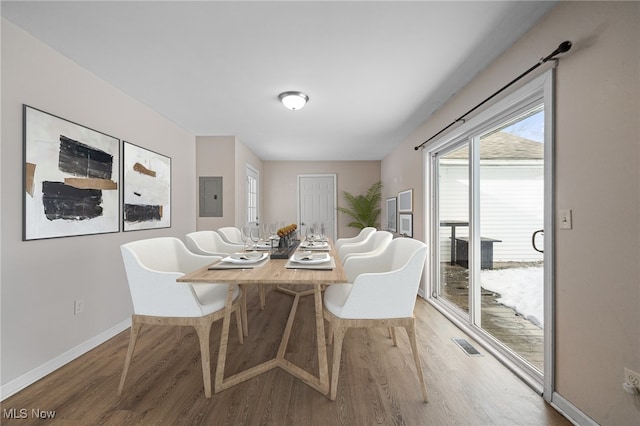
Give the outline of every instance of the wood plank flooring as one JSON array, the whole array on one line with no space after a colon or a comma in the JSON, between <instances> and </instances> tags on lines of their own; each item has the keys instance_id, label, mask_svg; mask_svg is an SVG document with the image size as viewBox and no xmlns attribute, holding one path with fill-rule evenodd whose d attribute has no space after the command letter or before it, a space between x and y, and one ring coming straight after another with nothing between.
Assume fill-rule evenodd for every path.
<instances>
[{"instance_id":1,"label":"wood plank flooring","mask_svg":"<svg viewBox=\"0 0 640 426\"><path fill-rule=\"evenodd\" d=\"M481 307L482 311L481 324L484 330L510 348L539 370L544 371L544 330L520 315L513 309L496 301L500 295L483 288L481 294ZM443 286L444 297L464 311L468 313L469 287L468 269L457 265L451 265L444 261L441 265L442 279L447 284ZM503 269L541 265L536 262L494 262L494 269Z\"/></svg>"},{"instance_id":2,"label":"wood plank flooring","mask_svg":"<svg viewBox=\"0 0 640 426\"><path fill-rule=\"evenodd\" d=\"M204 395L197 335L193 329L143 326L122 396L117 398L116 393L129 338L127 330L1 403L0 423L4 425L18 424L99 425L492 425L570 425L567 420L545 403L543 399L423 300L418 298L416 312L418 340L430 399L430 403L423 403L406 332L398 330L398 347L393 347L386 330L350 330L345 337L337 399L333 402L280 369L271 371L206 399ZM249 336L241 346L234 333L230 339L226 371L229 375L275 356L293 297L268 289L266 310L260 311L257 289L252 289L249 295ZM286 358L305 368L317 370L313 297L304 297L301 301ZM453 337L465 337L482 353L482 357L469 357L452 341ZM216 360L221 326L221 321L212 326L211 357ZM55 420L41 420L31 417L33 410L55 411ZM27 419L10 419L11 409L28 411Z\"/></svg>"}]
</instances>

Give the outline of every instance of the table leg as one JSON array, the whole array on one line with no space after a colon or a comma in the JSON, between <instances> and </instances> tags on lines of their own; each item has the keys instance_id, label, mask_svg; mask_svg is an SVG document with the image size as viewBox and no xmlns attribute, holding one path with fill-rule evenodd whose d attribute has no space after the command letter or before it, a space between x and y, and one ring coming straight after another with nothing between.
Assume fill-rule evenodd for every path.
<instances>
[{"instance_id":1,"label":"table leg","mask_svg":"<svg viewBox=\"0 0 640 426\"><path fill-rule=\"evenodd\" d=\"M265 362L229 377L225 378L224 375L231 317L234 287L230 284L227 295L223 320L221 337L215 376L214 394L222 391L273 369L279 367L296 377L311 387L326 395L329 391L329 381L327 355L325 339L322 298L322 284L315 284L313 289L316 325L319 375L316 376L289 361L285 357L286 351L300 298L302 293L295 294L293 303L281 341L276 358Z\"/></svg>"},{"instance_id":2,"label":"table leg","mask_svg":"<svg viewBox=\"0 0 640 426\"><path fill-rule=\"evenodd\" d=\"M233 298L235 287L233 284L228 284L228 290L225 305L225 310L223 320L218 357L215 376L214 393L216 393L223 389L224 373L225 370L226 356L228 344L229 332L232 308Z\"/></svg>"},{"instance_id":3,"label":"table leg","mask_svg":"<svg viewBox=\"0 0 640 426\"><path fill-rule=\"evenodd\" d=\"M318 284L314 286L314 294L317 335L319 374L319 379L321 390L326 395L329 391L329 383L328 366L325 336L322 296L322 285Z\"/></svg>"},{"instance_id":4,"label":"table leg","mask_svg":"<svg viewBox=\"0 0 640 426\"><path fill-rule=\"evenodd\" d=\"M289 335L289 321L278 355L279 367L296 377L311 387L324 394L327 395L329 391L329 382L327 356L325 337L322 298L322 284L315 284L313 290L314 294L316 326L318 361L318 376L314 375L288 360L284 358ZM299 300L301 294L297 294L294 300ZM294 315L296 311L291 311ZM293 320L292 315L289 320Z\"/></svg>"}]
</instances>

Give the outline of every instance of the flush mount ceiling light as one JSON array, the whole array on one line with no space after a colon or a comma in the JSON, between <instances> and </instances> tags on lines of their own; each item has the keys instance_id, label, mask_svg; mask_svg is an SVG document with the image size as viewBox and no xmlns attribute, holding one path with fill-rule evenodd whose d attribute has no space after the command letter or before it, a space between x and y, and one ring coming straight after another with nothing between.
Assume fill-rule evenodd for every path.
<instances>
[{"instance_id":1,"label":"flush mount ceiling light","mask_svg":"<svg viewBox=\"0 0 640 426\"><path fill-rule=\"evenodd\" d=\"M280 94L278 98L283 104L287 108L293 111L301 109L308 101L309 97L305 94L301 92L297 91L288 91Z\"/></svg>"}]
</instances>

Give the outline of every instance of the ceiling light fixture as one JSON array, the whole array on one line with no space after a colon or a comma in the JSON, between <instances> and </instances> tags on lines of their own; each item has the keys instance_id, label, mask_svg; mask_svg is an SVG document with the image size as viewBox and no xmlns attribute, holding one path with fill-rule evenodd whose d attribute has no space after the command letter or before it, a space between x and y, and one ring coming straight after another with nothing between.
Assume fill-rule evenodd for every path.
<instances>
[{"instance_id":1,"label":"ceiling light fixture","mask_svg":"<svg viewBox=\"0 0 640 426\"><path fill-rule=\"evenodd\" d=\"M280 94L278 98L287 109L294 111L303 108L310 98L305 94L301 92L297 91L288 91Z\"/></svg>"}]
</instances>

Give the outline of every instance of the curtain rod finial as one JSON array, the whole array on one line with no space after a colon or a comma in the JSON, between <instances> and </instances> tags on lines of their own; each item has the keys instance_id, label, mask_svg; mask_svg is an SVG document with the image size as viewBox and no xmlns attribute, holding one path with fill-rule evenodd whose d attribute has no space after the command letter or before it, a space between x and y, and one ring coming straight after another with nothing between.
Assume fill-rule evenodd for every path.
<instances>
[{"instance_id":1,"label":"curtain rod finial","mask_svg":"<svg viewBox=\"0 0 640 426\"><path fill-rule=\"evenodd\" d=\"M557 59L555 57L559 54L565 53L566 52L570 50L572 46L572 42L570 41L565 41L560 44L556 50L555 50L541 61L543 63L553 59Z\"/></svg>"},{"instance_id":2,"label":"curtain rod finial","mask_svg":"<svg viewBox=\"0 0 640 426\"><path fill-rule=\"evenodd\" d=\"M562 53L566 52L570 50L572 46L572 42L570 41L565 41L559 45L558 49L558 53Z\"/></svg>"}]
</instances>

